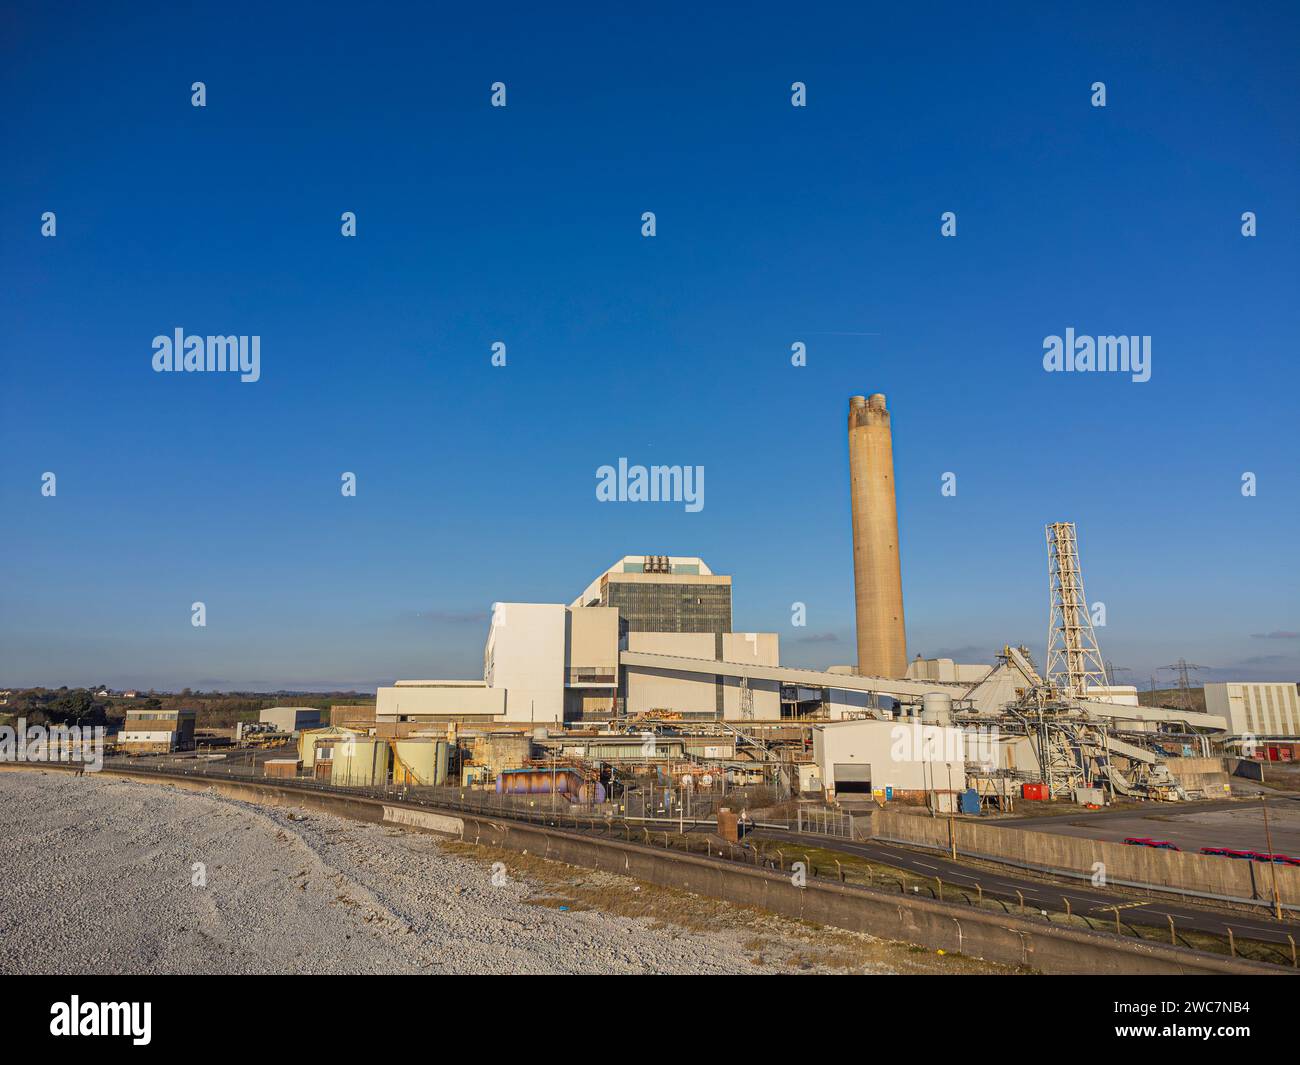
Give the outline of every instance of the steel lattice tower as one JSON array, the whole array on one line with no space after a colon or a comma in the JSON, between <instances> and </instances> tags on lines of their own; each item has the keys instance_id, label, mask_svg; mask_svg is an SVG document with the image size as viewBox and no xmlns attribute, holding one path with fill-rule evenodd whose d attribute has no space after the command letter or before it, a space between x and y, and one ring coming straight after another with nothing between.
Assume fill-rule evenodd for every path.
<instances>
[{"instance_id":1,"label":"steel lattice tower","mask_svg":"<svg viewBox=\"0 0 1300 1065\"><path fill-rule=\"evenodd\" d=\"M1050 606L1045 679L1059 689L1077 697L1086 697L1088 686L1106 686L1108 682L1104 664L1096 639L1084 591L1075 524L1070 521L1046 525Z\"/></svg>"}]
</instances>

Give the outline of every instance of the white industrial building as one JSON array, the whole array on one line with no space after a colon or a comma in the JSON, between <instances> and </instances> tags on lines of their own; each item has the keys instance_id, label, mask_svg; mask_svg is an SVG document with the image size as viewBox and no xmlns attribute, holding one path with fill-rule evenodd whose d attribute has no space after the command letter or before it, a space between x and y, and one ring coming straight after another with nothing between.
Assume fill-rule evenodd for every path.
<instances>
[{"instance_id":1,"label":"white industrial building","mask_svg":"<svg viewBox=\"0 0 1300 1065\"><path fill-rule=\"evenodd\" d=\"M600 712L612 713L617 699L619 646L619 618L617 609L599 607L574 609L558 604L498 603L494 607L484 652L484 671L482 680L406 680L378 689L376 715L379 721L456 720L477 723L501 722L555 724Z\"/></svg>"},{"instance_id":2,"label":"white industrial building","mask_svg":"<svg viewBox=\"0 0 1300 1065\"><path fill-rule=\"evenodd\" d=\"M820 780L828 798L842 798L849 794L955 792L966 789L966 734L959 728L913 721L849 720L816 725L813 729L813 755Z\"/></svg>"},{"instance_id":3,"label":"white industrial building","mask_svg":"<svg viewBox=\"0 0 1300 1065\"><path fill-rule=\"evenodd\" d=\"M272 725L280 732L290 733L319 726L322 722L323 713L319 708L279 706L262 709L259 715L259 721L264 724Z\"/></svg>"},{"instance_id":4,"label":"white industrial building","mask_svg":"<svg viewBox=\"0 0 1300 1065\"><path fill-rule=\"evenodd\" d=\"M918 707L925 695L948 695L957 710L995 715L1038 679L1030 664L1010 649L998 666L958 664L949 659L914 659L905 678L863 676L839 666L825 672L781 666L778 634L731 631L731 577L714 573L700 558L684 556L627 556L602 572L572 604L497 603L492 612L481 679L402 680L378 689L376 715L383 722L523 723L544 726L654 713L685 722L731 722L832 721L891 715L902 704ZM1218 717L1138 707L1128 688L1097 689L1085 705L1101 716L1138 726L1180 720L1201 727L1223 727Z\"/></svg>"},{"instance_id":5,"label":"white industrial building","mask_svg":"<svg viewBox=\"0 0 1300 1065\"><path fill-rule=\"evenodd\" d=\"M1228 733L1234 737L1279 738L1300 736L1300 693L1295 682L1224 682L1204 684L1204 692L1207 712L1228 719Z\"/></svg>"},{"instance_id":6,"label":"white industrial building","mask_svg":"<svg viewBox=\"0 0 1300 1065\"><path fill-rule=\"evenodd\" d=\"M994 667L986 664L960 664L949 658L924 659L919 654L908 664L907 675L908 679L974 684L984 680L992 671ZM838 667L850 672L855 672L849 667Z\"/></svg>"},{"instance_id":7,"label":"white industrial building","mask_svg":"<svg viewBox=\"0 0 1300 1065\"><path fill-rule=\"evenodd\" d=\"M814 707L818 717L839 718L893 705L894 696L915 697L938 690L960 695L970 683L878 678L781 667L778 634L731 631L731 577L714 573L700 558L685 556L625 556L598 576L571 604L499 603L494 606L485 648L483 679L404 680L378 689L376 715L379 721L443 721L527 723L545 725L659 711L685 720L778 721L799 715L799 706ZM970 667L985 676L988 666Z\"/></svg>"}]
</instances>

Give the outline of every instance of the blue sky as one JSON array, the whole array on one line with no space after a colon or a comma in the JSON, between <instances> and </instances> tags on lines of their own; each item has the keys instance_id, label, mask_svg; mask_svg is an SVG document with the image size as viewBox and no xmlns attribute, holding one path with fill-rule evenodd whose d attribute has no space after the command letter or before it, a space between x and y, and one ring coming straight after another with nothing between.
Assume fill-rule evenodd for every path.
<instances>
[{"instance_id":1,"label":"blue sky","mask_svg":"<svg viewBox=\"0 0 1300 1065\"><path fill-rule=\"evenodd\" d=\"M491 601L567 601L623 553L698 554L735 579L735 628L780 632L784 661L817 667L854 659L845 426L848 396L883 391L893 412L909 650L982 661L1005 642L1026 642L1041 660L1047 617L1045 522L1078 522L1088 597L1108 608L1100 646L1131 683L1183 654L1214 678L1295 679L1300 670L1300 580L1292 563L1300 514L1296 339L1300 332L1300 103L1296 9L1122 4L1075 9L762 5L606 9L302 4L6 7L0 67L0 360L0 683L214 688L371 687L398 677L477 676ZM151 371L152 337L175 330L261 336L261 381ZM1043 337L1076 332L1152 336L1152 379L1043 372ZM618 461L703 465L706 507L597 502L594 471ZM357 212L358 236L340 236L341 212ZM507 108L489 106L492 82L507 84ZM1241 212L1257 213L1258 237L1241 236ZM790 106L792 82L807 83L807 108ZM957 237L940 237L942 212L957 213ZM808 627L791 628L791 603L806 603ZM340 495L341 472L357 473L357 497ZM1092 82L1106 82L1107 107L1090 106ZM57 213L57 237L41 237L42 212ZM657 236L641 237L641 212L656 212ZM790 366L792 342L807 344L808 366ZM207 84L207 107L190 106L192 82ZM207 627L191 626L191 602L206 603ZM57 497L41 496L43 472L57 473ZM507 366L489 365L496 340L507 343ZM943 473L957 473L957 496L940 495Z\"/></svg>"}]
</instances>

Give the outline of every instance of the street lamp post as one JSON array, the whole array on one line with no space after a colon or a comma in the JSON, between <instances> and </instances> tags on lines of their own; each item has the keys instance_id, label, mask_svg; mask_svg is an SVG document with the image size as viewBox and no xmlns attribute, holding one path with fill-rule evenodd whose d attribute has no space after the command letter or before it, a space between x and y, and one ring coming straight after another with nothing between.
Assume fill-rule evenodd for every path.
<instances>
[{"instance_id":1,"label":"street lamp post","mask_svg":"<svg viewBox=\"0 0 1300 1065\"><path fill-rule=\"evenodd\" d=\"M957 859L957 847L955 829L955 806L951 775L951 762L947 762L949 809L948 825L951 854L953 860Z\"/></svg>"},{"instance_id":2,"label":"street lamp post","mask_svg":"<svg viewBox=\"0 0 1300 1065\"><path fill-rule=\"evenodd\" d=\"M1261 792L1260 797L1266 841L1266 846L1268 850L1275 918L1279 921L1283 919L1277 882L1277 874L1272 845L1266 805L1266 796Z\"/></svg>"}]
</instances>

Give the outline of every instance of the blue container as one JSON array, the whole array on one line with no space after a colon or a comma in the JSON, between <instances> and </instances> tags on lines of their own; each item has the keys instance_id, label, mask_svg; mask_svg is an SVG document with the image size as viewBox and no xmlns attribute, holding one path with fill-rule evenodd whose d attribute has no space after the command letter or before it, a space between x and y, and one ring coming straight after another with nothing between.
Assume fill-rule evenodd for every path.
<instances>
[{"instance_id":1,"label":"blue container","mask_svg":"<svg viewBox=\"0 0 1300 1065\"><path fill-rule=\"evenodd\" d=\"M885 795L886 801L892 801L892 786L885 786Z\"/></svg>"},{"instance_id":2,"label":"blue container","mask_svg":"<svg viewBox=\"0 0 1300 1065\"><path fill-rule=\"evenodd\" d=\"M980 802L978 792L973 788L969 788L961 795L960 806L960 812L964 814L978 814L980 811Z\"/></svg>"}]
</instances>

